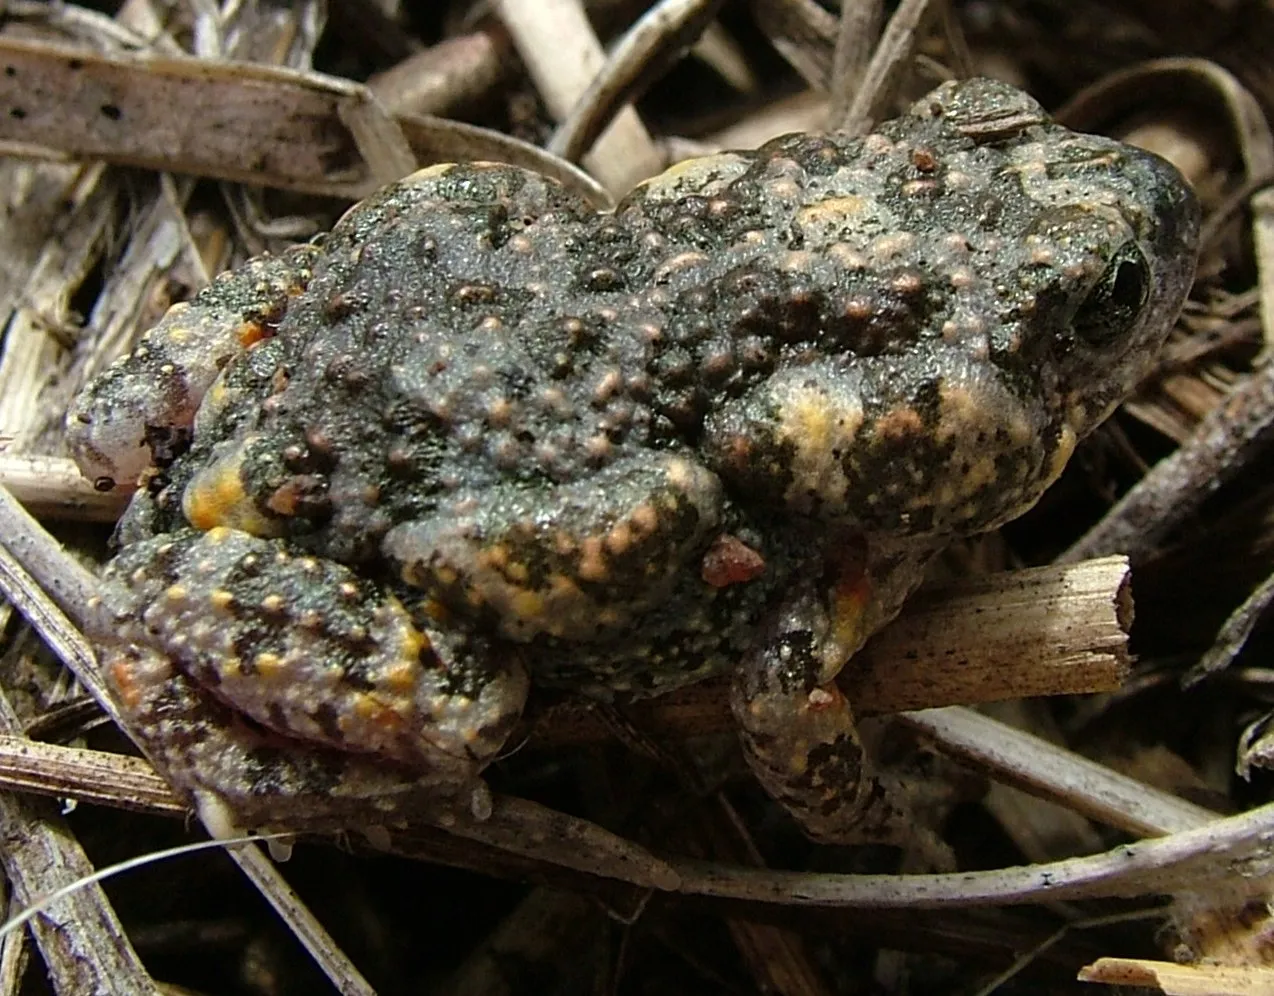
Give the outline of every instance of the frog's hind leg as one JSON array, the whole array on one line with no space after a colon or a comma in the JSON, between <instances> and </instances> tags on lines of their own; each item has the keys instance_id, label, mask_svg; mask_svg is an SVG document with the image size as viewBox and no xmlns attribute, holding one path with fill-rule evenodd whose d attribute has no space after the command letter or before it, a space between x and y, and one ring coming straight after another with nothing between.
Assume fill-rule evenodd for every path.
<instances>
[{"instance_id":1,"label":"frog's hind leg","mask_svg":"<svg viewBox=\"0 0 1274 996\"><path fill-rule=\"evenodd\" d=\"M209 832L221 839L240 835L244 829L281 829L318 832L392 825L439 813L467 811L481 819L489 809L490 796L473 763L454 758L424 773L367 755L300 745L261 728L211 696L162 653L150 647L119 644L103 648L100 662L132 736L172 787L191 801Z\"/></svg>"},{"instance_id":2,"label":"frog's hind leg","mask_svg":"<svg viewBox=\"0 0 1274 996\"><path fill-rule=\"evenodd\" d=\"M134 730L192 789L225 782L224 797L238 799L244 774L225 759L263 750L340 757L342 768L388 762L400 775L435 783L469 784L502 746L521 711L527 691L526 674L516 661L466 637L417 629L405 608L381 587L332 562L293 554L283 540L260 538L226 527L203 532L183 529L130 545L106 568L92 630L107 659L106 672ZM280 784L305 785L299 773L318 762L286 758L273 762L275 774L262 773L262 791L281 792ZM212 700L203 712L223 749L196 749L199 718L191 716L194 693ZM240 726L257 726L251 736L216 718L229 714Z\"/></svg>"},{"instance_id":3,"label":"frog's hind leg","mask_svg":"<svg viewBox=\"0 0 1274 996\"><path fill-rule=\"evenodd\" d=\"M264 255L224 274L188 302L176 304L144 336L132 352L124 354L89 384L73 403L66 419L68 445L82 472L100 490L133 489L146 468L165 465L188 444L196 410L223 368L237 355L273 335L292 301L307 288L318 247L300 244L276 256Z\"/></svg>"},{"instance_id":4,"label":"frog's hind leg","mask_svg":"<svg viewBox=\"0 0 1274 996\"><path fill-rule=\"evenodd\" d=\"M932 555L928 549L898 550L868 558L860 546L832 567L827 579L806 579L787 596L753 650L746 654L734 675L731 700L748 764L765 789L790 812L810 837L823 842L876 842L917 845L924 854L942 850L916 826L899 786L886 774L874 770L863 744L851 706L835 682L836 675L872 632L892 618L921 575L923 564Z\"/></svg>"}]
</instances>

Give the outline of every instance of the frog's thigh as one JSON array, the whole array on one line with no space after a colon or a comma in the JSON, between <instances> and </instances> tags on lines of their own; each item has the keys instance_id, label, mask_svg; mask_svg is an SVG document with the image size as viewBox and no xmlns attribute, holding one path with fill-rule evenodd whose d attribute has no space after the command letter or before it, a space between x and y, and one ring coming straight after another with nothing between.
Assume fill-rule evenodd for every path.
<instances>
[{"instance_id":1,"label":"frog's thigh","mask_svg":"<svg viewBox=\"0 0 1274 996\"><path fill-rule=\"evenodd\" d=\"M172 786L192 799L209 831L221 837L236 836L241 827L282 826L292 829L316 831L374 825L450 806L479 810L488 796L477 776L477 764L456 759L431 773L410 772L376 758L325 749L281 749L281 739L249 724L194 683L165 654L146 646L116 644L102 648L101 664L132 735Z\"/></svg>"},{"instance_id":2,"label":"frog's thigh","mask_svg":"<svg viewBox=\"0 0 1274 996\"><path fill-rule=\"evenodd\" d=\"M271 335L293 299L307 288L317 247L297 246L277 256L262 256L220 276L190 302L176 304L144 336L133 351L118 358L76 398L67 416L67 442L82 472L101 490L134 487L140 474L154 462L162 463L186 443L196 411L221 371L234 356Z\"/></svg>"},{"instance_id":3,"label":"frog's thigh","mask_svg":"<svg viewBox=\"0 0 1274 996\"><path fill-rule=\"evenodd\" d=\"M850 705L833 680L845 656L830 649L834 620L823 595L810 584L788 598L757 645L743 659L733 678L732 703L747 761L766 791L784 805L812 838L832 842L871 836L866 823L894 820L883 792L871 771Z\"/></svg>"},{"instance_id":4,"label":"frog's thigh","mask_svg":"<svg viewBox=\"0 0 1274 996\"><path fill-rule=\"evenodd\" d=\"M105 570L95 638L106 647L158 652L222 702L272 731L311 745L395 759L418 771L444 773L458 766L485 762L499 750L524 704L528 681L516 661L493 663L483 651L450 637L420 631L397 599L337 563L290 553L285 543L219 527L206 533L190 530L162 535L127 548ZM121 701L128 703L128 688L119 685Z\"/></svg>"},{"instance_id":5,"label":"frog's thigh","mask_svg":"<svg viewBox=\"0 0 1274 996\"><path fill-rule=\"evenodd\" d=\"M534 491L510 486L488 489L472 500L461 499L423 520L397 527L386 537L384 552L401 567L403 578L447 611L494 616L504 637L524 642L542 633L565 639L590 640L628 627L637 615L664 600L689 563L697 563L720 524L722 490L716 476L686 456L651 452L619 462L584 480Z\"/></svg>"}]
</instances>

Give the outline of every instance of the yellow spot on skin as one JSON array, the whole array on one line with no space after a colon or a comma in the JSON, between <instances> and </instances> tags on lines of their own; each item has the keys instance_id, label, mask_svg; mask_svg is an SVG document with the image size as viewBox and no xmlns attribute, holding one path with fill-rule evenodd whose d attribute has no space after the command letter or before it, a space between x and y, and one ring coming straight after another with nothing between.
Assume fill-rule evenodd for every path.
<instances>
[{"instance_id":1,"label":"yellow spot on skin","mask_svg":"<svg viewBox=\"0 0 1274 996\"><path fill-rule=\"evenodd\" d=\"M228 611L233 608L235 601L235 597L231 591L224 589L215 589L209 597L209 602L215 610L222 611Z\"/></svg>"},{"instance_id":2,"label":"yellow spot on skin","mask_svg":"<svg viewBox=\"0 0 1274 996\"><path fill-rule=\"evenodd\" d=\"M827 661L829 673L824 676L829 681L845 660L860 648L870 634L867 624L867 610L871 603L872 593L870 582L865 574L842 582L833 587L831 601L831 629L828 644L828 655L835 659Z\"/></svg>"},{"instance_id":3,"label":"yellow spot on skin","mask_svg":"<svg viewBox=\"0 0 1274 996\"><path fill-rule=\"evenodd\" d=\"M236 336L241 346L248 348L262 340L266 337L266 329L261 323L254 321L249 321L240 324L236 330Z\"/></svg>"},{"instance_id":4,"label":"yellow spot on skin","mask_svg":"<svg viewBox=\"0 0 1274 996\"><path fill-rule=\"evenodd\" d=\"M797 214L798 223L804 224L815 222L837 222L861 214L866 204L862 197L854 195L831 197L804 207Z\"/></svg>"},{"instance_id":5,"label":"yellow spot on skin","mask_svg":"<svg viewBox=\"0 0 1274 996\"><path fill-rule=\"evenodd\" d=\"M1051 486L1061 474L1073 453L1077 444L1077 434L1070 424L1064 424L1059 434L1056 449L1052 455L1046 472L1045 487Z\"/></svg>"},{"instance_id":6,"label":"yellow spot on skin","mask_svg":"<svg viewBox=\"0 0 1274 996\"><path fill-rule=\"evenodd\" d=\"M173 584L164 591L165 599L171 602L181 602L186 600L189 594L188 590L185 586L178 584Z\"/></svg>"},{"instance_id":7,"label":"yellow spot on skin","mask_svg":"<svg viewBox=\"0 0 1274 996\"><path fill-rule=\"evenodd\" d=\"M285 669L285 663L281 656L272 652L262 652L255 655L253 659L254 668L259 676L268 679L277 678Z\"/></svg>"},{"instance_id":8,"label":"yellow spot on skin","mask_svg":"<svg viewBox=\"0 0 1274 996\"><path fill-rule=\"evenodd\" d=\"M544 610L544 599L536 592L523 590L516 592L511 601L512 612L522 619L534 619L540 617Z\"/></svg>"},{"instance_id":9,"label":"yellow spot on skin","mask_svg":"<svg viewBox=\"0 0 1274 996\"><path fill-rule=\"evenodd\" d=\"M667 465L666 474L669 484L681 491L688 491L693 485L695 478L695 472L688 462L680 459L674 459L669 461Z\"/></svg>"},{"instance_id":10,"label":"yellow spot on skin","mask_svg":"<svg viewBox=\"0 0 1274 996\"><path fill-rule=\"evenodd\" d=\"M205 405L219 410L223 408L230 395L230 393L222 381L217 380L208 391L205 395L203 403Z\"/></svg>"},{"instance_id":11,"label":"yellow spot on skin","mask_svg":"<svg viewBox=\"0 0 1274 996\"><path fill-rule=\"evenodd\" d=\"M182 507L188 521L196 528L209 531L219 526L230 527L257 536L267 537L277 535L280 531L278 524L262 515L256 508L244 490L240 473L247 445L246 439L229 453L223 456L201 471L189 482L183 494Z\"/></svg>"},{"instance_id":12,"label":"yellow spot on skin","mask_svg":"<svg viewBox=\"0 0 1274 996\"><path fill-rule=\"evenodd\" d=\"M559 573L550 574L547 582L550 590L550 599L556 604L564 604L569 600L580 599L584 597L578 586L572 578Z\"/></svg>"},{"instance_id":13,"label":"yellow spot on skin","mask_svg":"<svg viewBox=\"0 0 1274 996\"><path fill-rule=\"evenodd\" d=\"M995 482L999 476L994 459L987 453L970 462L968 473L964 475L965 491L970 492L979 490Z\"/></svg>"},{"instance_id":14,"label":"yellow spot on skin","mask_svg":"<svg viewBox=\"0 0 1274 996\"><path fill-rule=\"evenodd\" d=\"M523 584L529 579L529 570L526 564L518 562L511 562L506 565L504 572L507 579L512 582L519 584Z\"/></svg>"},{"instance_id":15,"label":"yellow spot on skin","mask_svg":"<svg viewBox=\"0 0 1274 996\"><path fill-rule=\"evenodd\" d=\"M493 544L478 552L477 561L479 565L485 568L502 569L508 564L510 551L505 544Z\"/></svg>"},{"instance_id":16,"label":"yellow spot on skin","mask_svg":"<svg viewBox=\"0 0 1274 996\"><path fill-rule=\"evenodd\" d=\"M403 660L386 671L382 677L382 683L387 690L399 694L408 694L414 689L416 682L417 670L414 657L407 660Z\"/></svg>"},{"instance_id":17,"label":"yellow spot on skin","mask_svg":"<svg viewBox=\"0 0 1274 996\"><path fill-rule=\"evenodd\" d=\"M988 415L986 409L987 399L980 396L966 385L955 382L943 382L939 393L940 403L940 417L936 437L941 442L953 438L966 438L970 430L976 436L976 426L987 423Z\"/></svg>"},{"instance_id":18,"label":"yellow spot on skin","mask_svg":"<svg viewBox=\"0 0 1274 996\"><path fill-rule=\"evenodd\" d=\"M268 613L279 613L285 608L286 602L282 595L275 593L269 593L261 600L261 608Z\"/></svg>"},{"instance_id":19,"label":"yellow spot on skin","mask_svg":"<svg viewBox=\"0 0 1274 996\"><path fill-rule=\"evenodd\" d=\"M383 729L393 731L401 728L404 724L404 718L391 705L384 702L378 697L373 694L359 694L354 697L353 710L357 717Z\"/></svg>"}]
</instances>

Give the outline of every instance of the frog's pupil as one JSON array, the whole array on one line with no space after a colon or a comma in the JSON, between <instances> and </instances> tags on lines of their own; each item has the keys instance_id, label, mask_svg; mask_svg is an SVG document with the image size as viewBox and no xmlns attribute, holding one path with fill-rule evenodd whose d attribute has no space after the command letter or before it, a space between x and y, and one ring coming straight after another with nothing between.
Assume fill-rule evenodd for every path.
<instances>
[{"instance_id":1,"label":"frog's pupil","mask_svg":"<svg viewBox=\"0 0 1274 996\"><path fill-rule=\"evenodd\" d=\"M1075 332L1092 346L1106 346L1123 334L1135 323L1148 295L1148 273L1145 261L1136 245L1129 245L1119 251L1078 309L1073 320Z\"/></svg>"},{"instance_id":2,"label":"frog's pupil","mask_svg":"<svg viewBox=\"0 0 1274 996\"><path fill-rule=\"evenodd\" d=\"M1110 290L1110 303L1112 307L1125 311L1136 311L1144 301L1146 288L1142 269L1134 263L1123 261L1118 264L1114 280Z\"/></svg>"}]
</instances>

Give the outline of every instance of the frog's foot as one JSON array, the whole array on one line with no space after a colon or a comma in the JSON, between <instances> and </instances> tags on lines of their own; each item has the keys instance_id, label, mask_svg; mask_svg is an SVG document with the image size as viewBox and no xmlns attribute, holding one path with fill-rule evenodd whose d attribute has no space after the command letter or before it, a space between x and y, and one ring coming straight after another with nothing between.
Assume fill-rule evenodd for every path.
<instances>
[{"instance_id":1,"label":"frog's foot","mask_svg":"<svg viewBox=\"0 0 1274 996\"><path fill-rule=\"evenodd\" d=\"M931 833L916 824L900 785L886 774L873 770L849 703L834 680L846 660L878 625L882 605L862 566L842 572L825 594L816 582L807 582L782 605L761 642L743 658L732 683L732 704L747 761L766 791L786 808L812 839L832 843L889 842L926 855L937 854L941 864L944 848ZM903 592L888 592L900 602Z\"/></svg>"},{"instance_id":2,"label":"frog's foot","mask_svg":"<svg viewBox=\"0 0 1274 996\"><path fill-rule=\"evenodd\" d=\"M209 832L220 838L239 836L244 828L283 828L302 832L390 826L439 811L470 812L480 819L490 810L490 795L478 776L478 763L438 752L429 771L416 770L368 756L300 744L259 727L206 693L161 652L149 647L116 644L103 649L101 663L132 735L172 786L192 801Z\"/></svg>"},{"instance_id":3,"label":"frog's foot","mask_svg":"<svg viewBox=\"0 0 1274 996\"><path fill-rule=\"evenodd\" d=\"M220 372L234 356L273 336L291 301L307 287L318 247L303 244L276 256L262 256L220 276L190 302L174 305L131 353L124 354L88 385L71 406L67 418L67 443L82 472L99 490L134 489L141 474L152 465L163 466L188 445L194 414Z\"/></svg>"},{"instance_id":4,"label":"frog's foot","mask_svg":"<svg viewBox=\"0 0 1274 996\"><path fill-rule=\"evenodd\" d=\"M290 553L285 543L221 527L205 533L188 530L161 535L126 548L105 570L93 636L108 656L107 671L121 704L144 740L184 754L172 767L192 770L204 761L220 767L215 750L186 759L190 706L171 708L163 682L180 672L192 680L200 693L264 729L261 742L365 757L365 765L387 760L416 776L465 783L497 753L521 712L527 691L527 677L517 661L493 662L493 651L473 640L418 630L401 604L377 586L336 563ZM172 714L178 716L176 732L162 730ZM299 771L303 762L287 762Z\"/></svg>"},{"instance_id":5,"label":"frog's foot","mask_svg":"<svg viewBox=\"0 0 1274 996\"><path fill-rule=\"evenodd\" d=\"M622 461L580 482L554 486L550 495L505 485L470 500L461 498L429 518L394 528L382 544L388 557L401 566L404 581L422 590L432 611L491 620L507 640L527 641L540 634L577 641L601 640L628 627L639 614L666 599L687 565L701 558L719 527L722 498L719 481L714 474L682 455L655 454Z\"/></svg>"}]
</instances>

